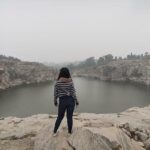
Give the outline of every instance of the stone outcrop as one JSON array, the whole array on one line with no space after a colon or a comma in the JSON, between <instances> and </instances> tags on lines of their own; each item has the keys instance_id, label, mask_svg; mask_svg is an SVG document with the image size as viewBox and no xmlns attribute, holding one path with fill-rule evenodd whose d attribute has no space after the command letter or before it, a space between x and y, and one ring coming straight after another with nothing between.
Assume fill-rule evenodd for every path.
<instances>
[{"instance_id":1,"label":"stone outcrop","mask_svg":"<svg viewBox=\"0 0 150 150\"><path fill-rule=\"evenodd\" d=\"M118 81L127 82L125 81L131 82L138 83L146 85L150 85L150 60L148 59L146 60L121 60L113 61L106 65L100 66L98 66L94 68L93 67L85 68L79 70L75 70L74 73L75 76L89 77L96 78L106 81Z\"/></svg>"},{"instance_id":2,"label":"stone outcrop","mask_svg":"<svg viewBox=\"0 0 150 150\"><path fill-rule=\"evenodd\" d=\"M0 90L3 90L7 88L12 87L23 84L27 84L43 82L53 80L54 76L53 72L54 73L53 69L49 67L42 64L43 63L30 62L20 61L22 60L11 58L13 57L7 57L1 56L0 59Z\"/></svg>"},{"instance_id":3,"label":"stone outcrop","mask_svg":"<svg viewBox=\"0 0 150 150\"><path fill-rule=\"evenodd\" d=\"M12 116L4 118L0 118L0 150L62 150L122 150L150 150L150 106L142 108L134 107L136 108L131 108L123 112L116 114L104 114L74 113L74 122L73 133L69 136L67 133L67 123L65 118L61 125L59 130L59 134L55 137L52 136L52 132L56 118L56 115L43 114L39 114L31 116L24 118L17 118Z\"/></svg>"}]
</instances>

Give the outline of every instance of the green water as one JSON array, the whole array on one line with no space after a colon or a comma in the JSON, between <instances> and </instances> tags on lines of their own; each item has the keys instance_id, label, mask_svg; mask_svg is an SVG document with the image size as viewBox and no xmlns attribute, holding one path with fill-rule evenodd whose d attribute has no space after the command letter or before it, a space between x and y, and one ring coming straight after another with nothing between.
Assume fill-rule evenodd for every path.
<instances>
[{"instance_id":1,"label":"green water","mask_svg":"<svg viewBox=\"0 0 150 150\"><path fill-rule=\"evenodd\" d=\"M74 82L77 93L77 95L80 105L75 111L79 112L100 113L113 113L123 111L128 108L132 107L136 107L138 106L142 107L150 104L150 88L144 86L121 83L112 83L100 81L95 79L79 78L73 78ZM42 113L46 113L51 114L57 113L57 108L53 104L53 90L54 82L47 83L37 84L26 86L21 86L9 89L4 91L0 93L0 116L3 117L10 116L25 117L36 114Z\"/></svg>"}]
</instances>

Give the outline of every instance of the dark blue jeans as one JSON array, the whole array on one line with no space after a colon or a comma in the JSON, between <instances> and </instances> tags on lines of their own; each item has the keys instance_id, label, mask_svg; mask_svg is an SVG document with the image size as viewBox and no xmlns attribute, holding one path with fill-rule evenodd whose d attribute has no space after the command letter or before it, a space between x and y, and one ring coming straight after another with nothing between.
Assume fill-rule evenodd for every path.
<instances>
[{"instance_id":1,"label":"dark blue jeans","mask_svg":"<svg viewBox=\"0 0 150 150\"><path fill-rule=\"evenodd\" d=\"M75 105L75 101L72 96L64 96L59 98L58 114L57 120L56 120L54 129L54 133L56 133L59 127L61 122L64 117L65 111L67 111L67 116L68 132L70 133L72 132L73 120L72 118L74 110Z\"/></svg>"}]
</instances>

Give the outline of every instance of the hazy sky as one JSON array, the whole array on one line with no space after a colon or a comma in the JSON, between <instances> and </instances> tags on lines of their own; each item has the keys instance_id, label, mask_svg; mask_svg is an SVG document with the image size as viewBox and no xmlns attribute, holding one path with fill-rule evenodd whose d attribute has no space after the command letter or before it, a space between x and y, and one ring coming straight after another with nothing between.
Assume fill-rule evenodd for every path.
<instances>
[{"instance_id":1,"label":"hazy sky","mask_svg":"<svg viewBox=\"0 0 150 150\"><path fill-rule=\"evenodd\" d=\"M106 54L111 53L117 56L124 56L131 52L140 54L146 51L150 52L150 0L0 0L0 54L3 54L17 57L23 60L36 61L59 62L81 60L94 55L97 58Z\"/></svg>"}]
</instances>

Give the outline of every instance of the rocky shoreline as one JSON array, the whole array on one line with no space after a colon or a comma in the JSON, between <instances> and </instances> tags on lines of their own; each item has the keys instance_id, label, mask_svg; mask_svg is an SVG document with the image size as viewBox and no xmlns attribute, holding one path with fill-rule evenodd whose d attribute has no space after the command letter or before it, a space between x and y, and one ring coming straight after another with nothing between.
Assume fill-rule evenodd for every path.
<instances>
[{"instance_id":1,"label":"rocky shoreline","mask_svg":"<svg viewBox=\"0 0 150 150\"><path fill-rule=\"evenodd\" d=\"M67 135L67 130L66 126L67 124L66 119L64 119L60 128L59 133L57 137L52 137L52 132L56 117L56 115L44 114L39 114L31 116L24 118L19 118L12 116L4 118L0 118L0 150L62 150L93 150L91 149L100 150L150 150L150 105L143 108L136 107L132 108L120 113L108 114L78 113L74 114L74 123L73 134L70 136Z\"/></svg>"},{"instance_id":2,"label":"rocky shoreline","mask_svg":"<svg viewBox=\"0 0 150 150\"><path fill-rule=\"evenodd\" d=\"M118 60L116 61L111 61L109 64L95 67L91 67L74 70L74 76L83 77L87 77L99 79L103 81L123 82L127 82L140 84L143 85L150 86L150 60Z\"/></svg>"},{"instance_id":3,"label":"rocky shoreline","mask_svg":"<svg viewBox=\"0 0 150 150\"><path fill-rule=\"evenodd\" d=\"M0 61L0 91L13 87L21 85L26 85L30 84L37 83L45 82L54 80L54 73L55 73L53 68L43 65L45 64L34 62L28 62L17 59L1 56Z\"/></svg>"},{"instance_id":4,"label":"rocky shoreline","mask_svg":"<svg viewBox=\"0 0 150 150\"><path fill-rule=\"evenodd\" d=\"M123 82L127 82L140 84L148 86L150 86L150 61L149 59L147 60L122 60L112 61L109 63L105 65L93 67L84 67L79 69L79 68L72 71L74 77L82 77L95 78L104 81ZM0 54L0 91L13 87L20 85L25 85L29 84L45 82L54 80L54 77L55 79L57 73L57 69L52 67L47 66L41 63L34 62L30 62L22 61L16 58L1 56Z\"/></svg>"}]
</instances>

